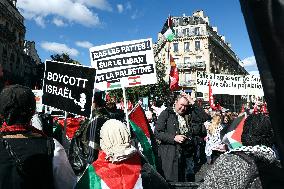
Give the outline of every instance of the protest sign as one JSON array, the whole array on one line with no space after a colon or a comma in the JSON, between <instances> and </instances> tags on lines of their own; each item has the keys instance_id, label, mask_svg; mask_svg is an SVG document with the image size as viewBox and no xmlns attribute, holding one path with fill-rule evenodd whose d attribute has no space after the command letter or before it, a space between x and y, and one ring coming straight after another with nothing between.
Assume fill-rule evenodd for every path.
<instances>
[{"instance_id":1,"label":"protest sign","mask_svg":"<svg viewBox=\"0 0 284 189\"><path fill-rule=\"evenodd\" d=\"M152 39L148 38L150 39L145 39L113 43L105 45L90 48L90 55L92 67L96 68L97 72L96 79L96 88L100 90L108 90L120 88L125 87L129 87L143 85L154 84L157 82L155 62L154 60L152 44Z\"/></svg>"},{"instance_id":2,"label":"protest sign","mask_svg":"<svg viewBox=\"0 0 284 189\"><path fill-rule=\"evenodd\" d=\"M42 90L32 90L35 96L36 104L36 112L42 112L43 110L42 98L43 92Z\"/></svg>"},{"instance_id":3,"label":"protest sign","mask_svg":"<svg viewBox=\"0 0 284 189\"><path fill-rule=\"evenodd\" d=\"M95 78L95 69L78 65L73 64L61 63L53 61L46 61L45 66L44 80L42 102L43 104L68 112L87 117L91 116L91 109L93 93Z\"/></svg>"},{"instance_id":4,"label":"protest sign","mask_svg":"<svg viewBox=\"0 0 284 189\"><path fill-rule=\"evenodd\" d=\"M263 96L263 90L261 82L260 77L255 75L235 75L217 74L202 72L197 72L197 92L208 93L208 83L210 80L211 87L214 94L219 94L240 95L248 95Z\"/></svg>"}]
</instances>

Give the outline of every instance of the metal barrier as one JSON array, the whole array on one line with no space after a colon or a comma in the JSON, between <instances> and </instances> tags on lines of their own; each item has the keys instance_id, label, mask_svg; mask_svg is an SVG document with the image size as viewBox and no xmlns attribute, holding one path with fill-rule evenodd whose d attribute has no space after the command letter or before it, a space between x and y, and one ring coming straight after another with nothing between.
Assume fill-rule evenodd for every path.
<instances>
[{"instance_id":1,"label":"metal barrier","mask_svg":"<svg viewBox=\"0 0 284 189\"><path fill-rule=\"evenodd\" d=\"M170 183L170 188L173 189L194 189L198 188L199 184L198 182L170 182L169 185Z\"/></svg>"}]
</instances>

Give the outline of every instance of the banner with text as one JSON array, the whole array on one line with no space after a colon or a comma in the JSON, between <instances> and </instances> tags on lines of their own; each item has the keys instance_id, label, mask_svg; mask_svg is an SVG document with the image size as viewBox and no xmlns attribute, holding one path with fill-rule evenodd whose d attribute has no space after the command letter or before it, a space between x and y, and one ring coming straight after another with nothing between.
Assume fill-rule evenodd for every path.
<instances>
[{"instance_id":1,"label":"banner with text","mask_svg":"<svg viewBox=\"0 0 284 189\"><path fill-rule=\"evenodd\" d=\"M96 88L100 90L108 90L120 88L123 86L128 87L143 85L153 84L157 83L156 70L154 58L153 53L152 43L152 39L150 37L149 39L145 39L113 43L105 45L90 48L90 53L91 63L92 67L96 68L97 73L96 78Z\"/></svg>"},{"instance_id":2,"label":"banner with text","mask_svg":"<svg viewBox=\"0 0 284 189\"><path fill-rule=\"evenodd\" d=\"M197 72L197 92L208 93L208 83L210 80L211 87L214 95L215 94L219 94L240 95L247 95L264 96L263 90L261 82L260 77L255 75L233 75L217 74L202 72Z\"/></svg>"},{"instance_id":3,"label":"banner with text","mask_svg":"<svg viewBox=\"0 0 284 189\"><path fill-rule=\"evenodd\" d=\"M63 63L52 61L46 61L45 64L44 82L43 89L42 103L49 106L65 111L79 115L87 117L91 116L91 111L93 92L96 72L94 68L91 68L73 64Z\"/></svg>"}]
</instances>

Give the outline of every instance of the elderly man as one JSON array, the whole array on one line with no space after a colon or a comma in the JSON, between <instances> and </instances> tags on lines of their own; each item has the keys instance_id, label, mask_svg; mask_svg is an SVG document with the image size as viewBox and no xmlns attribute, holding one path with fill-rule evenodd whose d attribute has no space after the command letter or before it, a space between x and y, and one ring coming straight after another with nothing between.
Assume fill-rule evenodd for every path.
<instances>
[{"instance_id":1,"label":"elderly man","mask_svg":"<svg viewBox=\"0 0 284 189\"><path fill-rule=\"evenodd\" d=\"M160 171L167 181L173 182L184 181L194 181L194 173L193 169L194 165L193 159L194 151L194 144L192 138L194 129L191 124L193 120L199 120L199 122L203 122L207 120L206 114L203 109L199 107L189 95L183 93L177 97L174 106L167 108L162 112L158 118L155 129L155 135L159 142L158 157L160 165Z\"/></svg>"}]
</instances>

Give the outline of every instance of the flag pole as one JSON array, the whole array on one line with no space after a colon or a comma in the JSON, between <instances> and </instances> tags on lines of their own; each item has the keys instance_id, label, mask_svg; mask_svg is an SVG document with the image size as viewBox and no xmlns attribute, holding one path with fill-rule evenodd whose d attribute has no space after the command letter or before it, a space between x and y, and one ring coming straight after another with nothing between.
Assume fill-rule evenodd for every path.
<instances>
[{"instance_id":1,"label":"flag pole","mask_svg":"<svg viewBox=\"0 0 284 189\"><path fill-rule=\"evenodd\" d=\"M166 65L170 66L169 67L168 70L168 74L167 74L169 77L169 89L170 87L171 82L170 75L171 68L170 61L170 42L167 42L168 45L167 52L168 50L167 55L167 61Z\"/></svg>"},{"instance_id":2,"label":"flag pole","mask_svg":"<svg viewBox=\"0 0 284 189\"><path fill-rule=\"evenodd\" d=\"M127 111L128 107L127 106L126 95L126 91L124 85L122 88L123 92L124 104L124 112L126 117L127 127L130 133L130 131L129 120Z\"/></svg>"},{"instance_id":3,"label":"flag pole","mask_svg":"<svg viewBox=\"0 0 284 189\"><path fill-rule=\"evenodd\" d=\"M235 99L235 95L233 95L234 97L234 112L236 112L236 104Z\"/></svg>"},{"instance_id":4,"label":"flag pole","mask_svg":"<svg viewBox=\"0 0 284 189\"><path fill-rule=\"evenodd\" d=\"M132 112L141 104L137 103L136 104L132 110L128 113L128 115L132 113Z\"/></svg>"},{"instance_id":5,"label":"flag pole","mask_svg":"<svg viewBox=\"0 0 284 189\"><path fill-rule=\"evenodd\" d=\"M168 71L169 81L169 89L171 84L170 74L171 70L170 55L170 40L169 42L166 38L168 48L167 49L167 61L166 65L169 65ZM170 27L170 17L171 19L170 15L170 13L167 20L168 27Z\"/></svg>"},{"instance_id":6,"label":"flag pole","mask_svg":"<svg viewBox=\"0 0 284 189\"><path fill-rule=\"evenodd\" d=\"M69 146L66 135L67 126L67 122L68 112L65 111L64 120L64 128L62 136L63 137L62 141L63 139L62 143L63 141L63 146L67 154L69 154Z\"/></svg>"}]
</instances>

